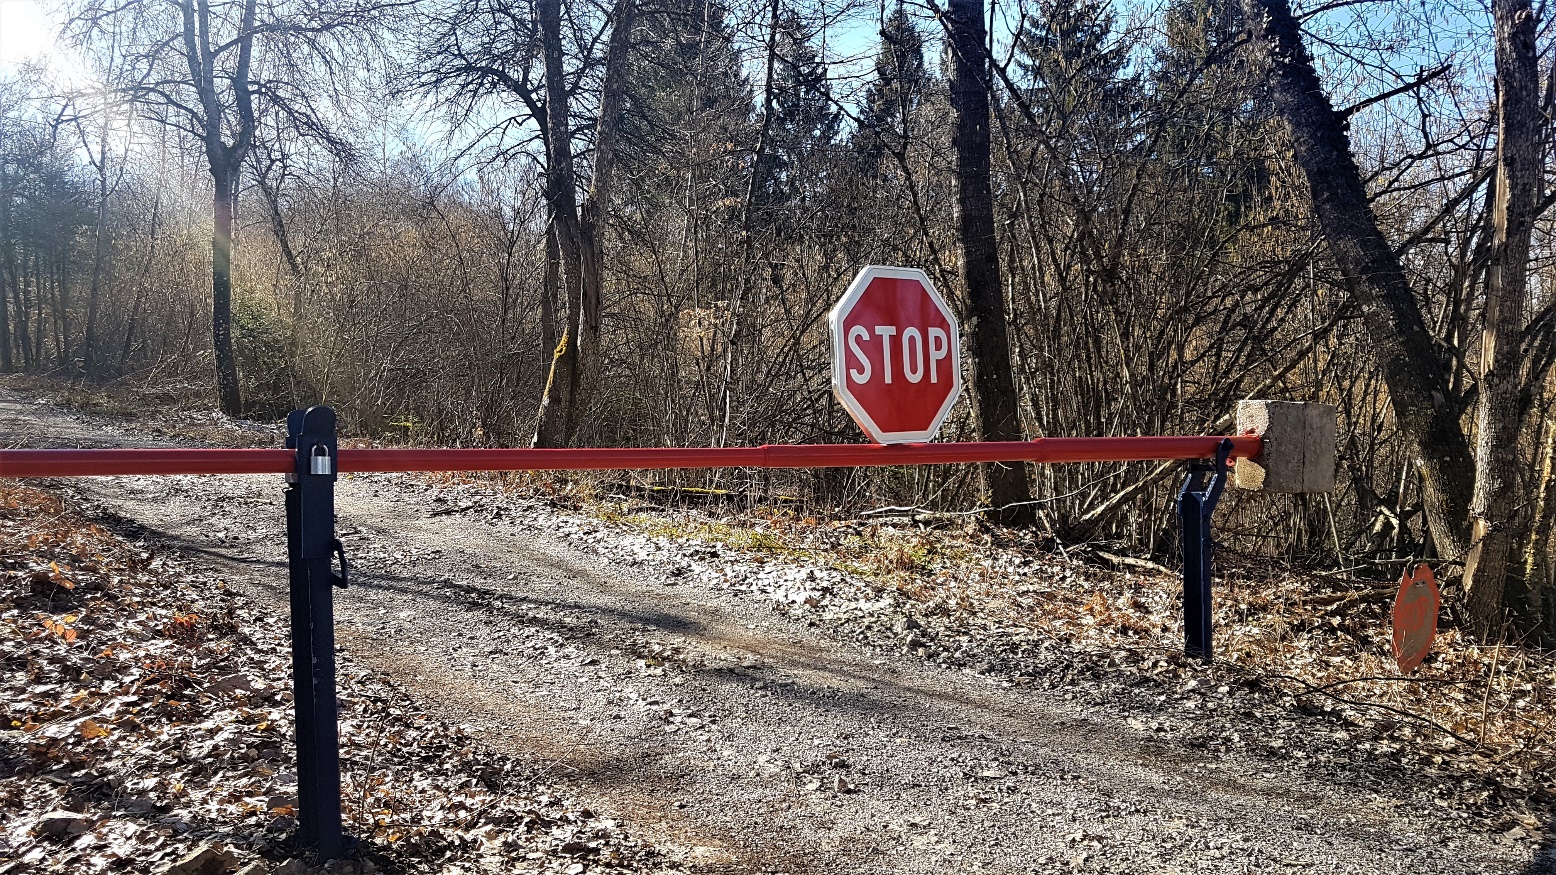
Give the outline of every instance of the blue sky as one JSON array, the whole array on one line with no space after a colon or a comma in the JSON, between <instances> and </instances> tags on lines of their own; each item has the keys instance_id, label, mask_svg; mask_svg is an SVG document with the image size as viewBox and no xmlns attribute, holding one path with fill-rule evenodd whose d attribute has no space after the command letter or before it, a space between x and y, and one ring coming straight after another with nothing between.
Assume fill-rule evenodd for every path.
<instances>
[{"instance_id":1,"label":"blue sky","mask_svg":"<svg viewBox=\"0 0 1556 875\"><path fill-rule=\"evenodd\" d=\"M1385 39L1397 47L1396 65L1432 67L1450 58L1461 66L1479 68L1483 63L1489 14L1481 0L1384 0L1336 10L1308 24L1315 50L1331 74L1347 81L1357 73L1344 59L1342 48L1364 39ZM40 60L66 79L82 76L84 71L74 52L58 46L55 37L61 18L56 3L43 0L0 0L0 70L13 70L24 60ZM885 5L881 0L807 0L806 8L829 22L823 34L834 77L842 89L868 71L877 38L878 21ZM1017 25L1021 2L993 2L996 35ZM1115 0L1115 11L1121 23L1140 12L1149 17L1161 0ZM931 42L940 36L923 1L907 3ZM760 26L757 21L736 22L749 30ZM1331 80L1330 87L1344 90L1348 82ZM751 32L752 43L761 37Z\"/></svg>"}]
</instances>

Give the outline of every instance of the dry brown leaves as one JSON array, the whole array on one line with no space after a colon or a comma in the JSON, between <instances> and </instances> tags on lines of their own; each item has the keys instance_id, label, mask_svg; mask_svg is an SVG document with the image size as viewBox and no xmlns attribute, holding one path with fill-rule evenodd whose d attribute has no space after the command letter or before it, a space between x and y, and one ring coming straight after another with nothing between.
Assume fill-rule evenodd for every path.
<instances>
[{"instance_id":1,"label":"dry brown leaves","mask_svg":"<svg viewBox=\"0 0 1556 875\"><path fill-rule=\"evenodd\" d=\"M182 872L179 863L202 851L210 872L308 872L292 847L296 802L287 626L189 564L129 542L74 514L52 493L0 481L0 613L5 711L0 717L0 872ZM657 856L619 827L487 749L467 731L430 720L398 689L341 661L341 727L347 830L361 841L359 858L333 871L585 872L598 869L661 870Z\"/></svg>"}]
</instances>

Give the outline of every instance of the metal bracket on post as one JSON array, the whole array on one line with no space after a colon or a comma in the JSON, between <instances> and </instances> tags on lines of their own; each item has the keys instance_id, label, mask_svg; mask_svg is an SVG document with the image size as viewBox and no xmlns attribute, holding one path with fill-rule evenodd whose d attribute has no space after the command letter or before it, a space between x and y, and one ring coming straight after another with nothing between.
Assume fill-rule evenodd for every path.
<instances>
[{"instance_id":1,"label":"metal bracket on post","mask_svg":"<svg viewBox=\"0 0 1556 875\"><path fill-rule=\"evenodd\" d=\"M287 476L286 505L298 772L299 846L315 848L320 861L341 857L347 849L342 824L334 650L332 585L345 585L346 562L334 529L334 486L337 471L336 416L329 407L317 407L289 413L287 447L296 451L295 471ZM338 553L341 559L341 575L333 574L332 559Z\"/></svg>"},{"instance_id":2,"label":"metal bracket on post","mask_svg":"<svg viewBox=\"0 0 1556 875\"><path fill-rule=\"evenodd\" d=\"M1211 521L1215 507L1225 485L1228 473L1227 462L1233 447L1232 440L1224 439L1218 448L1213 462L1192 462L1178 497L1178 512L1181 530L1183 566L1183 624L1186 655L1209 663L1213 659L1212 638L1212 561L1213 543Z\"/></svg>"}]
</instances>

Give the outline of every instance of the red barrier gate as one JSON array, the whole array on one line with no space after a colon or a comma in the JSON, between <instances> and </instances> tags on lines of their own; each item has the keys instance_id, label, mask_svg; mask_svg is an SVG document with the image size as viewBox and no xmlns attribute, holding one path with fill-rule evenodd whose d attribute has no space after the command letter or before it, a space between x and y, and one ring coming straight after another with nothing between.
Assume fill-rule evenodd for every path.
<instances>
[{"instance_id":1,"label":"red barrier gate","mask_svg":"<svg viewBox=\"0 0 1556 875\"><path fill-rule=\"evenodd\" d=\"M1261 450L1261 437L1249 435L1238 437L1155 437L1047 438L1016 442L980 442L874 445L765 445L757 447L697 448L462 449L341 449L336 467L340 473L532 470L634 470L733 467L780 469L1001 462L1068 463L1188 460L1214 457L1222 440L1232 441L1231 457L1255 457ZM214 474L285 474L294 471L296 453L283 449L0 449L0 477Z\"/></svg>"},{"instance_id":2,"label":"red barrier gate","mask_svg":"<svg viewBox=\"0 0 1556 875\"><path fill-rule=\"evenodd\" d=\"M440 449L337 449L334 411L320 406L289 415L287 449L0 449L0 477L41 477L252 474L285 474L294 684L298 747L300 845L316 847L321 860L343 855L347 842L342 832L333 628L333 586L347 586L346 556L334 528L334 481L339 473L447 471L668 469L721 467L806 468L1006 462L1072 463L1183 460L1192 462L1177 503L1183 533L1185 649L1192 656L1210 660L1210 517L1224 484L1230 459L1258 457L1264 445L1259 436L1046 438L1029 441L876 445L774 445L722 448Z\"/></svg>"}]
</instances>

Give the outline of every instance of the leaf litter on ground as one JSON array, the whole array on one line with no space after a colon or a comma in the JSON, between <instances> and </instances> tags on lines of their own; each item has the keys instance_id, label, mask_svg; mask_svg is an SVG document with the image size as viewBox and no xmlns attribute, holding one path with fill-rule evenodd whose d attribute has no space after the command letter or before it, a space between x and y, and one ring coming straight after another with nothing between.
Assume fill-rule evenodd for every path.
<instances>
[{"instance_id":1,"label":"leaf litter on ground","mask_svg":"<svg viewBox=\"0 0 1556 875\"><path fill-rule=\"evenodd\" d=\"M0 480L0 613L5 711L0 717L0 872L140 872L176 875L298 875L309 872L498 872L675 871L615 821L570 798L567 790L488 749L472 731L430 719L399 687L338 657L344 816L347 831L359 844L351 859L316 868L295 846L297 806L289 643L286 626L192 562L122 538L75 512L56 493Z\"/></svg>"}]
</instances>

